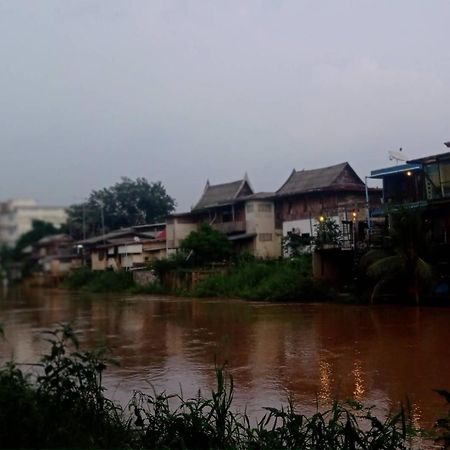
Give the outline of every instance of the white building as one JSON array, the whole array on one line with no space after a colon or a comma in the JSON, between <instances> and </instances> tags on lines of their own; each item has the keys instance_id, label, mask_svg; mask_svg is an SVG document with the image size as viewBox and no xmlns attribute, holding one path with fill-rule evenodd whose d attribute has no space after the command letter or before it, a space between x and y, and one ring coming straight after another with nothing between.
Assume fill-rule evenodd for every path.
<instances>
[{"instance_id":1,"label":"white building","mask_svg":"<svg viewBox=\"0 0 450 450\"><path fill-rule=\"evenodd\" d=\"M0 246L5 245L9 247L14 247L20 236L32 229L33 221L38 220L48 222L58 228L67 221L67 214L64 208L60 207L50 207L38 205L34 200L28 199L15 199L4 202L0 202Z\"/></svg>"}]
</instances>

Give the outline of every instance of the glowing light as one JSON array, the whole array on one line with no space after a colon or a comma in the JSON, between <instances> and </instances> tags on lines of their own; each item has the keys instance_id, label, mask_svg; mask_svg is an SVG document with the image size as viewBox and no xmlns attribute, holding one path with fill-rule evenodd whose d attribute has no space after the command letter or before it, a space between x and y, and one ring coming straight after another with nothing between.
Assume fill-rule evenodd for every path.
<instances>
[{"instance_id":1,"label":"glowing light","mask_svg":"<svg viewBox=\"0 0 450 450\"><path fill-rule=\"evenodd\" d=\"M412 174L412 172L411 171L407 171L406 174L407 176L411 176Z\"/></svg>"},{"instance_id":2,"label":"glowing light","mask_svg":"<svg viewBox=\"0 0 450 450\"><path fill-rule=\"evenodd\" d=\"M319 219L320 222L324 222L325 218L324 216L320 216Z\"/></svg>"}]
</instances>

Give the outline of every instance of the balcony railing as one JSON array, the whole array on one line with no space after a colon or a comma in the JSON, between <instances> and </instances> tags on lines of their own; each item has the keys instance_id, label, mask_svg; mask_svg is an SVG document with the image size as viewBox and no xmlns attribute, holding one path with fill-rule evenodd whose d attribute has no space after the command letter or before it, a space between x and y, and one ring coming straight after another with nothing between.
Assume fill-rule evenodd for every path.
<instances>
[{"instance_id":1,"label":"balcony railing","mask_svg":"<svg viewBox=\"0 0 450 450\"><path fill-rule=\"evenodd\" d=\"M244 232L246 231L246 225L244 221L236 221L232 222L218 223L213 223L212 226L223 233L228 234Z\"/></svg>"}]
</instances>

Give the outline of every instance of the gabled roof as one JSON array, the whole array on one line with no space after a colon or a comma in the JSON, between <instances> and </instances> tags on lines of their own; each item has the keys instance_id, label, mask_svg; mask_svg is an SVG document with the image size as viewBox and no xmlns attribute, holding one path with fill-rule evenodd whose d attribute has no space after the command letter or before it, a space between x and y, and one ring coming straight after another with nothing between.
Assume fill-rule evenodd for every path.
<instances>
[{"instance_id":1,"label":"gabled roof","mask_svg":"<svg viewBox=\"0 0 450 450\"><path fill-rule=\"evenodd\" d=\"M42 238L37 242L37 245L42 246L48 245L54 243L69 243L73 242L73 238L67 234L63 234L59 234L49 235Z\"/></svg>"},{"instance_id":2,"label":"gabled roof","mask_svg":"<svg viewBox=\"0 0 450 450\"><path fill-rule=\"evenodd\" d=\"M317 169L296 171L295 168L287 180L277 192L277 196L308 193L311 192L337 190L355 190L359 191L364 189L364 183L348 163L348 162Z\"/></svg>"},{"instance_id":3,"label":"gabled roof","mask_svg":"<svg viewBox=\"0 0 450 450\"><path fill-rule=\"evenodd\" d=\"M254 193L246 174L245 177L241 180L215 185L210 185L209 181L207 181L203 194L199 201L192 209L193 211L228 204L233 203L241 194L244 195L252 194ZM246 193L244 190L245 186L247 188Z\"/></svg>"}]
</instances>

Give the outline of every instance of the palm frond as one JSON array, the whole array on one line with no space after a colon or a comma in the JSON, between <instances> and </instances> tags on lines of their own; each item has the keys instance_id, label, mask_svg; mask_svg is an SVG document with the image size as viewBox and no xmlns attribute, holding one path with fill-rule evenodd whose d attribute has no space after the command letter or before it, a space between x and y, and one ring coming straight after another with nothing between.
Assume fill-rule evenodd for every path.
<instances>
[{"instance_id":1,"label":"palm frond","mask_svg":"<svg viewBox=\"0 0 450 450\"><path fill-rule=\"evenodd\" d=\"M359 265L360 270L364 271L374 263L377 261L387 257L391 255L390 254L387 250L381 249L372 249L368 251L360 258Z\"/></svg>"},{"instance_id":2,"label":"palm frond","mask_svg":"<svg viewBox=\"0 0 450 450\"><path fill-rule=\"evenodd\" d=\"M367 274L369 277L377 279L387 277L387 278L394 277L400 272L404 271L405 265L403 258L399 255L394 255L385 257L376 261L369 266L367 270Z\"/></svg>"},{"instance_id":3,"label":"palm frond","mask_svg":"<svg viewBox=\"0 0 450 450\"><path fill-rule=\"evenodd\" d=\"M419 280L420 279L423 282L427 284L431 283L433 276L433 271L432 266L421 258L418 258L416 263L415 274Z\"/></svg>"}]
</instances>

